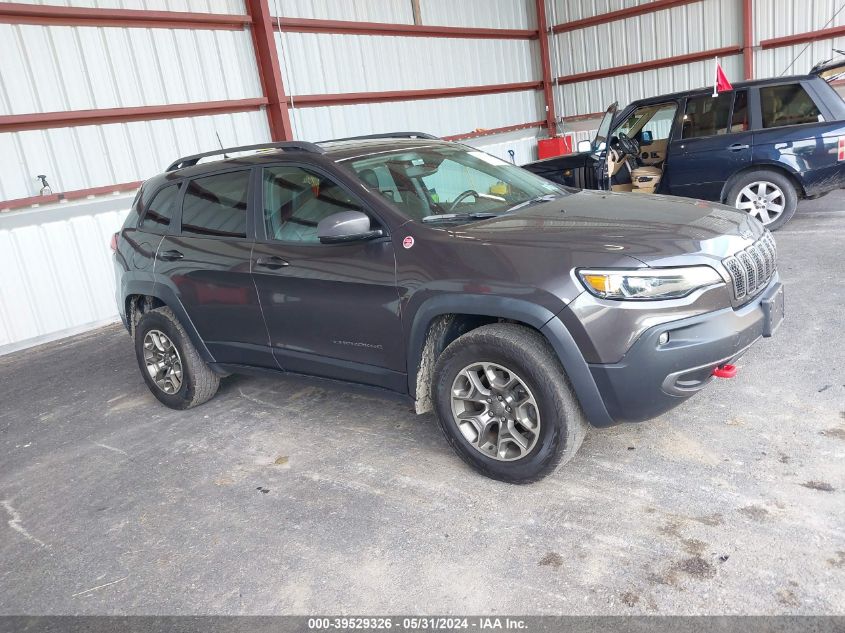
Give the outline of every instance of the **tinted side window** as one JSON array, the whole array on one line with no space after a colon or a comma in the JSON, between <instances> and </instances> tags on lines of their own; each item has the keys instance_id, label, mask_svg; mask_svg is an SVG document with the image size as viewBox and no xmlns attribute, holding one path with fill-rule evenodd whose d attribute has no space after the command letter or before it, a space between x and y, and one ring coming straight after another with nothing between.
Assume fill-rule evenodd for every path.
<instances>
[{"instance_id":1,"label":"tinted side window","mask_svg":"<svg viewBox=\"0 0 845 633\"><path fill-rule=\"evenodd\" d=\"M692 138L710 136L726 133L730 109L733 96L732 92L721 93L715 98L710 95L705 95L689 98L687 102L683 121L682 138Z\"/></svg>"},{"instance_id":2,"label":"tinted side window","mask_svg":"<svg viewBox=\"0 0 845 633\"><path fill-rule=\"evenodd\" d=\"M748 112L748 106L747 91L742 90L737 92L735 97L730 131L733 133L746 131L749 129Z\"/></svg>"},{"instance_id":3,"label":"tinted side window","mask_svg":"<svg viewBox=\"0 0 845 633\"><path fill-rule=\"evenodd\" d=\"M313 171L297 166L278 166L264 169L263 175L264 203L264 218L267 236L272 239L289 242L318 243L317 228L319 221L335 213L351 210L361 210L360 205L343 189L331 179Z\"/></svg>"},{"instance_id":4,"label":"tinted side window","mask_svg":"<svg viewBox=\"0 0 845 633\"><path fill-rule=\"evenodd\" d=\"M247 199L250 171L238 171L195 179L188 184L184 198L181 223L182 234L246 238L247 216Z\"/></svg>"},{"instance_id":5,"label":"tinted side window","mask_svg":"<svg viewBox=\"0 0 845 633\"><path fill-rule=\"evenodd\" d=\"M776 86L762 87L760 93L763 127L769 128L824 121L819 110L811 98L800 84L788 84Z\"/></svg>"},{"instance_id":6,"label":"tinted side window","mask_svg":"<svg viewBox=\"0 0 845 633\"><path fill-rule=\"evenodd\" d=\"M179 191L179 184L168 186L159 191L148 206L143 216L141 223L141 228L165 230L170 225L173 218Z\"/></svg>"}]
</instances>

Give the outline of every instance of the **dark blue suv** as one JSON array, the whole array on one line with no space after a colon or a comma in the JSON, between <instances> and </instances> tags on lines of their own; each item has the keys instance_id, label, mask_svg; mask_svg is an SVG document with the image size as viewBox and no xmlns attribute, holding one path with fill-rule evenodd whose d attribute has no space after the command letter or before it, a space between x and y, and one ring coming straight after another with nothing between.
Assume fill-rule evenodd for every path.
<instances>
[{"instance_id":1,"label":"dark blue suv","mask_svg":"<svg viewBox=\"0 0 845 633\"><path fill-rule=\"evenodd\" d=\"M581 188L641 193L659 193L722 202L748 212L773 231L784 225L794 214L799 198L816 198L845 185L845 103L828 83L845 75L845 61L821 63L807 75L736 83L732 91L722 92L714 97L710 88L637 100L618 112L617 103L609 107L593 141L579 143L579 153L535 162L524 166L528 170L565 185Z\"/></svg>"}]
</instances>

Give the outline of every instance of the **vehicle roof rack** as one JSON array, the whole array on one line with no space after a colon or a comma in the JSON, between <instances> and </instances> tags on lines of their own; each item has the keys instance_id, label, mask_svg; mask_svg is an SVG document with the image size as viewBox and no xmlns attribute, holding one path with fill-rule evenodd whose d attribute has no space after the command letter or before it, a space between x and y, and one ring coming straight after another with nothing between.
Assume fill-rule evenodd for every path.
<instances>
[{"instance_id":1,"label":"vehicle roof rack","mask_svg":"<svg viewBox=\"0 0 845 633\"><path fill-rule=\"evenodd\" d=\"M313 143L302 141L286 141L233 147L191 155L180 158L172 163L166 170L168 172L185 167L194 166L203 158L231 153L255 150L273 149L293 151L302 151L322 154L326 152L324 149Z\"/></svg>"},{"instance_id":2,"label":"vehicle roof rack","mask_svg":"<svg viewBox=\"0 0 845 633\"><path fill-rule=\"evenodd\" d=\"M381 139L398 138L436 140L442 140L438 137L427 133L415 132L394 132L390 133L382 133L349 137L320 141L320 143L338 142L343 141Z\"/></svg>"}]
</instances>

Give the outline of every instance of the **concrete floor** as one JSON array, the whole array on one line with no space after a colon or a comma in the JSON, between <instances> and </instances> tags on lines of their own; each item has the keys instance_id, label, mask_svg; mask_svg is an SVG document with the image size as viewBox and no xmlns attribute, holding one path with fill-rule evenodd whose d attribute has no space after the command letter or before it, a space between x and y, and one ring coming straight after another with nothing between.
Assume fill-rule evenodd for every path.
<instances>
[{"instance_id":1,"label":"concrete floor","mask_svg":"<svg viewBox=\"0 0 845 633\"><path fill-rule=\"evenodd\" d=\"M430 416L415 417L403 403L328 383L289 378L231 377L211 403L188 412L168 411L153 398L140 378L128 336L118 325L0 359L0 613L59 614L301 614L311 612L629 614L845 614L845 211L845 195L836 194L803 205L789 226L777 234L787 297L787 319L774 339L760 342L742 359L739 379L717 382L678 409L650 423L591 432L575 460L556 475L530 487L509 486L477 476L452 454Z\"/></svg>"}]
</instances>

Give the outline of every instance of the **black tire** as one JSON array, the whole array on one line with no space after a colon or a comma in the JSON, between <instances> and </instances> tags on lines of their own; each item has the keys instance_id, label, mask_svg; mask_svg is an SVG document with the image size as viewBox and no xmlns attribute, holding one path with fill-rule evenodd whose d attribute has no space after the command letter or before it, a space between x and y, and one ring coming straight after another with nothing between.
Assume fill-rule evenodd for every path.
<instances>
[{"instance_id":1,"label":"black tire","mask_svg":"<svg viewBox=\"0 0 845 633\"><path fill-rule=\"evenodd\" d=\"M792 217L797 209L798 193L794 184L786 175L777 171L766 169L760 169L743 173L734 180L727 192L726 203L730 206L737 207L737 200L740 193L746 186L755 182L768 182L778 187L783 193L785 202L783 212L773 222L763 224L771 231L776 231L787 223Z\"/></svg>"},{"instance_id":2,"label":"black tire","mask_svg":"<svg viewBox=\"0 0 845 633\"><path fill-rule=\"evenodd\" d=\"M165 306L143 313L135 328L135 345L136 357L143 377L153 395L166 406L179 410L191 408L207 402L215 395L219 387L220 377L213 372L202 359L173 312ZM150 330L157 330L164 333L170 340L181 358L182 379L181 386L173 393L167 393L157 385L147 370L144 354L144 339Z\"/></svg>"},{"instance_id":3,"label":"black tire","mask_svg":"<svg viewBox=\"0 0 845 633\"><path fill-rule=\"evenodd\" d=\"M463 335L450 344L436 360L432 385L432 396L439 425L451 446L464 461L487 477L515 484L531 483L543 478L572 459L582 442L588 425L567 378L555 353L541 334L527 327L511 324L493 324L480 327ZM511 370L525 383L536 401L540 424L535 443L526 455L512 461L501 461L484 453L469 442L459 428L452 411L452 388L459 373L474 362L495 363Z\"/></svg>"}]
</instances>

